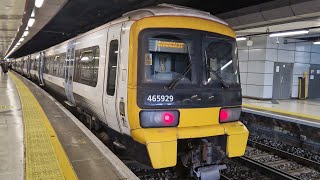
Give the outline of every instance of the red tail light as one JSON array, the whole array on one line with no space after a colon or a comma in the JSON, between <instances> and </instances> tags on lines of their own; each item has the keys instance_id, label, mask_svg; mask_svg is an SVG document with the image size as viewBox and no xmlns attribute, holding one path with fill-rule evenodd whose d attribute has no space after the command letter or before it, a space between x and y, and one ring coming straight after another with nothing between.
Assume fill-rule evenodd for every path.
<instances>
[{"instance_id":1,"label":"red tail light","mask_svg":"<svg viewBox=\"0 0 320 180\"><path fill-rule=\"evenodd\" d=\"M220 122L223 122L228 121L229 113L230 112L226 109L221 109L220 112Z\"/></svg>"},{"instance_id":2,"label":"red tail light","mask_svg":"<svg viewBox=\"0 0 320 180\"><path fill-rule=\"evenodd\" d=\"M164 114L163 112L163 120L165 124L172 124L172 122L173 122L175 118L173 114L169 112L165 112Z\"/></svg>"},{"instance_id":3,"label":"red tail light","mask_svg":"<svg viewBox=\"0 0 320 180\"><path fill-rule=\"evenodd\" d=\"M140 112L140 123L141 127L147 128L150 127L174 127L178 126L179 122L179 111L174 110L170 111L146 110L144 110Z\"/></svg>"},{"instance_id":4,"label":"red tail light","mask_svg":"<svg viewBox=\"0 0 320 180\"><path fill-rule=\"evenodd\" d=\"M236 107L238 108L223 108L220 110L219 121L221 123L236 121L238 121L240 117L241 113L241 107Z\"/></svg>"}]
</instances>

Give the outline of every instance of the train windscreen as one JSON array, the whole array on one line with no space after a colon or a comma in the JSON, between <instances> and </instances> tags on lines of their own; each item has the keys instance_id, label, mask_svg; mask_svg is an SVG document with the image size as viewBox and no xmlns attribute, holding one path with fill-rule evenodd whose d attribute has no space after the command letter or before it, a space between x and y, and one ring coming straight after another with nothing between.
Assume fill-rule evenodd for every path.
<instances>
[{"instance_id":1,"label":"train windscreen","mask_svg":"<svg viewBox=\"0 0 320 180\"><path fill-rule=\"evenodd\" d=\"M201 107L220 106L223 104L230 105L237 105L241 104L241 91L238 64L237 50L235 38L230 37L215 33L186 29L146 29L139 33L138 78L138 104L142 107L158 106L171 107L193 107L197 106Z\"/></svg>"}]
</instances>

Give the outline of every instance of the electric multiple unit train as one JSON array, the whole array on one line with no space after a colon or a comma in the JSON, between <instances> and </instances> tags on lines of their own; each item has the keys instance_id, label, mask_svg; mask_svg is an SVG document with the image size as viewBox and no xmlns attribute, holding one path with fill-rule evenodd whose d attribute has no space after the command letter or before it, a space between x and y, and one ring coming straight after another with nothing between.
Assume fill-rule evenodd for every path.
<instances>
[{"instance_id":1,"label":"electric multiple unit train","mask_svg":"<svg viewBox=\"0 0 320 180\"><path fill-rule=\"evenodd\" d=\"M235 33L226 23L208 13L183 7L165 4L156 6L133 11L125 14L120 18L48 49L13 60L13 69L51 90L63 98L68 105L74 107L84 115L93 128L103 128L111 142L116 146L121 146L138 161L157 169L177 166L178 163L189 169L191 176L214 179L223 167L223 159L244 155L249 130L239 121L242 100Z\"/></svg>"}]
</instances>

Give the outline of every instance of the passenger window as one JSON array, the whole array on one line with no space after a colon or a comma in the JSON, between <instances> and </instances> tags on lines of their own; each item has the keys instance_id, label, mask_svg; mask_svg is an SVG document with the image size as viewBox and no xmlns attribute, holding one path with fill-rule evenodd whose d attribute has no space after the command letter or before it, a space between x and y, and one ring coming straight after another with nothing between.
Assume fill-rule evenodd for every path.
<instances>
[{"instance_id":1,"label":"passenger window","mask_svg":"<svg viewBox=\"0 0 320 180\"><path fill-rule=\"evenodd\" d=\"M44 61L45 63L45 67L44 72L48 74L49 74L49 69L50 65L49 67L50 60L49 62L49 57L45 57L45 61Z\"/></svg>"},{"instance_id":2,"label":"passenger window","mask_svg":"<svg viewBox=\"0 0 320 180\"><path fill-rule=\"evenodd\" d=\"M93 80L95 83L96 85L98 78L99 62L100 53L99 48L96 48L95 51L94 57L93 70L93 74L94 72L93 76Z\"/></svg>"},{"instance_id":3,"label":"passenger window","mask_svg":"<svg viewBox=\"0 0 320 180\"><path fill-rule=\"evenodd\" d=\"M49 59L50 63L50 74L53 75L54 75L54 57L50 57L50 61Z\"/></svg>"},{"instance_id":4,"label":"passenger window","mask_svg":"<svg viewBox=\"0 0 320 180\"><path fill-rule=\"evenodd\" d=\"M118 40L113 40L110 42L109 51L109 57L108 68L107 85L107 94L111 96L113 96L115 92L116 74L117 70L118 52L119 54L118 47Z\"/></svg>"},{"instance_id":5,"label":"passenger window","mask_svg":"<svg viewBox=\"0 0 320 180\"><path fill-rule=\"evenodd\" d=\"M59 57L59 62L60 60L58 71L58 76L62 78L64 78L64 73L65 71L64 64L66 56L64 53L62 54L60 54Z\"/></svg>"},{"instance_id":6,"label":"passenger window","mask_svg":"<svg viewBox=\"0 0 320 180\"><path fill-rule=\"evenodd\" d=\"M75 61L75 72L74 81L94 87L96 86L98 77L99 61L100 53L99 48L100 47L97 46L93 47L83 49L79 50L78 50L74 53L76 54Z\"/></svg>"},{"instance_id":7,"label":"passenger window","mask_svg":"<svg viewBox=\"0 0 320 180\"><path fill-rule=\"evenodd\" d=\"M34 66L35 70L38 70L38 64L39 62L37 58L36 58L34 62L36 63L34 65L35 67Z\"/></svg>"},{"instance_id":8,"label":"passenger window","mask_svg":"<svg viewBox=\"0 0 320 180\"><path fill-rule=\"evenodd\" d=\"M80 72L80 82L86 84L90 85L92 83L90 83L93 78L93 69L92 64L94 60L93 55L93 54L92 50L88 50L90 51L85 51L81 53L80 59L79 63L80 62L81 71Z\"/></svg>"},{"instance_id":9,"label":"passenger window","mask_svg":"<svg viewBox=\"0 0 320 180\"><path fill-rule=\"evenodd\" d=\"M53 75L56 76L58 75L59 61L59 56L55 56L53 60Z\"/></svg>"}]
</instances>

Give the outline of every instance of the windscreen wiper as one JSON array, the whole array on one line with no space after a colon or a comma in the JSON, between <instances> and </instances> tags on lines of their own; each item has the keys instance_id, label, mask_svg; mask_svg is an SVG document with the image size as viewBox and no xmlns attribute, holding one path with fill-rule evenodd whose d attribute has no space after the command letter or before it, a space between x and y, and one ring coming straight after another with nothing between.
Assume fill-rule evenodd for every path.
<instances>
[{"instance_id":1,"label":"windscreen wiper","mask_svg":"<svg viewBox=\"0 0 320 180\"><path fill-rule=\"evenodd\" d=\"M227 84L216 71L212 70L212 68L208 67L207 68L208 71L213 73L217 78L223 86L223 87L228 88L231 86Z\"/></svg>"},{"instance_id":2,"label":"windscreen wiper","mask_svg":"<svg viewBox=\"0 0 320 180\"><path fill-rule=\"evenodd\" d=\"M217 78L223 86L223 87L228 88L230 87L221 77L218 73L211 68L208 64L207 53L205 49L204 54L205 52L206 67L206 68L208 72L212 72Z\"/></svg>"},{"instance_id":3,"label":"windscreen wiper","mask_svg":"<svg viewBox=\"0 0 320 180\"><path fill-rule=\"evenodd\" d=\"M182 74L181 74L175 79L167 86L164 87L165 90L170 90L176 87L176 86L181 79L190 71L192 66L192 62L190 53L189 46L187 46L189 60L189 64L188 65Z\"/></svg>"}]
</instances>

